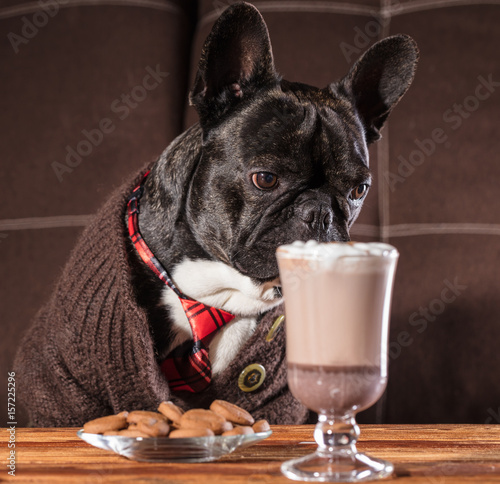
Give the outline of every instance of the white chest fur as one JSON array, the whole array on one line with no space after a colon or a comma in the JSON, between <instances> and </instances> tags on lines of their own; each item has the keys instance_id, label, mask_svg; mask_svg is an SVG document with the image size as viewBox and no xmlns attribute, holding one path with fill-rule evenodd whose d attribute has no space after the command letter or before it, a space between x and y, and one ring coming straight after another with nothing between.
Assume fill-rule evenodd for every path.
<instances>
[{"instance_id":1,"label":"white chest fur","mask_svg":"<svg viewBox=\"0 0 500 484\"><path fill-rule=\"evenodd\" d=\"M212 365L212 371L214 375L223 371L235 357L242 346L250 337L255 329L258 315L279 304L283 300L276 297L274 287L279 284L277 279L258 286L248 277L243 275L233 268L221 262L185 259L171 271L173 281L181 291L190 297L203 303L229 312L235 315L234 319L218 332L209 345L209 355ZM169 351L185 341L192 338L191 328L178 297L170 288L165 287L162 297L162 303L168 306L172 317L175 335L169 347Z\"/></svg>"}]
</instances>

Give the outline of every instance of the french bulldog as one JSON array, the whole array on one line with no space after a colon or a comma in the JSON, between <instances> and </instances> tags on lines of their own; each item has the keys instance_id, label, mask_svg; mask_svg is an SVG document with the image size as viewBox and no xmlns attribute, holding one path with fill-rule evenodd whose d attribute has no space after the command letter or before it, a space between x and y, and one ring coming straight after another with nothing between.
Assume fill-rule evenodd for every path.
<instances>
[{"instance_id":1,"label":"french bulldog","mask_svg":"<svg viewBox=\"0 0 500 484\"><path fill-rule=\"evenodd\" d=\"M393 108L410 86L414 76L418 55L416 43L407 35L397 35L378 41L358 60L343 79L321 88L284 80L275 69L268 29L258 10L249 3L238 3L227 8L216 22L204 45L190 100L199 115L199 122L175 139L154 165L144 184L138 223L143 239L183 293L203 303L232 313L236 318L217 333L208 348L214 376L223 371L255 330L259 316L282 302L275 252L278 246L298 240L348 241L350 228L358 216L371 185L368 146L380 138L380 130ZM161 361L171 350L192 337L191 329L178 298L135 254L133 261L138 302L147 309L158 357Z\"/></svg>"}]
</instances>

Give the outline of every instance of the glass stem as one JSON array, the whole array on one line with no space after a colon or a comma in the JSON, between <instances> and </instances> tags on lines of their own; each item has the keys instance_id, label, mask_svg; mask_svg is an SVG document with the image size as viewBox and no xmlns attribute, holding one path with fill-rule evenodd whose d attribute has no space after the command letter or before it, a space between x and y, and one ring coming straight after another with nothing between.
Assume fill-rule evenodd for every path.
<instances>
[{"instance_id":1,"label":"glass stem","mask_svg":"<svg viewBox=\"0 0 500 484\"><path fill-rule=\"evenodd\" d=\"M331 416L324 414L319 414L317 423L314 432L314 438L318 446L318 453L324 453L341 452L356 453L356 443L360 434L360 430L356 422L354 415L348 414L341 416Z\"/></svg>"}]
</instances>

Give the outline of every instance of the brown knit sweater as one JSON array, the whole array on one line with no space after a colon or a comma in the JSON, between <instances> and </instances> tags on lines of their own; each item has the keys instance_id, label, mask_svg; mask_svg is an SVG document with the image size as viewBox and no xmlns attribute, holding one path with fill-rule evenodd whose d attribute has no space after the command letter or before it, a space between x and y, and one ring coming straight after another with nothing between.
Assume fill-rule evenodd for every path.
<instances>
[{"instance_id":1,"label":"brown knit sweater","mask_svg":"<svg viewBox=\"0 0 500 484\"><path fill-rule=\"evenodd\" d=\"M213 380L209 388L198 394L182 392L172 394L155 358L153 343L145 311L136 304L127 252L128 248L124 216L127 198L143 174L115 192L81 236L47 305L42 308L19 348L14 366L19 398L28 410L32 426L81 426L85 421L124 410L155 409L161 401L171 399L183 408L206 407L216 398L228 400L252 412L255 418L265 418L271 423L280 424L305 423L309 412L289 392L286 380L285 331L281 330L270 343L264 340L274 320L284 309L279 307L263 316L254 334L227 369ZM238 389L238 377L245 366L257 362L266 368L266 377L262 386L254 392L246 393Z\"/></svg>"}]
</instances>

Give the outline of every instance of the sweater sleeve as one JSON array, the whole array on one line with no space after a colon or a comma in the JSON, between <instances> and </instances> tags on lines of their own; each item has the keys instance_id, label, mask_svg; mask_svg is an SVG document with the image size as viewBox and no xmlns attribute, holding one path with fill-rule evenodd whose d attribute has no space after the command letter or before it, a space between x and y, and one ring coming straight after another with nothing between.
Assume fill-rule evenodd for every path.
<instances>
[{"instance_id":1,"label":"sweater sleeve","mask_svg":"<svg viewBox=\"0 0 500 484\"><path fill-rule=\"evenodd\" d=\"M50 311L46 308L39 313L35 323L25 337L17 354L14 366L17 378L19 399L29 414L29 425L38 427L61 426L77 426L84 422L90 413L88 408L101 409L103 414L110 410L107 404L102 401L95 401L99 392L93 392L75 374L75 368L79 363L76 357L68 360L67 353L58 350L59 344L65 335L54 335L48 323Z\"/></svg>"},{"instance_id":2,"label":"sweater sleeve","mask_svg":"<svg viewBox=\"0 0 500 484\"><path fill-rule=\"evenodd\" d=\"M27 409L32 424L39 426L78 426L91 419L124 410L155 409L160 401L170 398L168 384L161 374L156 361L146 314L135 302L131 271L127 259L124 231L124 209L127 195L132 188L126 187L112 197L82 234L67 263L49 302L38 314L18 350L14 367L19 381L19 399Z\"/></svg>"}]
</instances>

